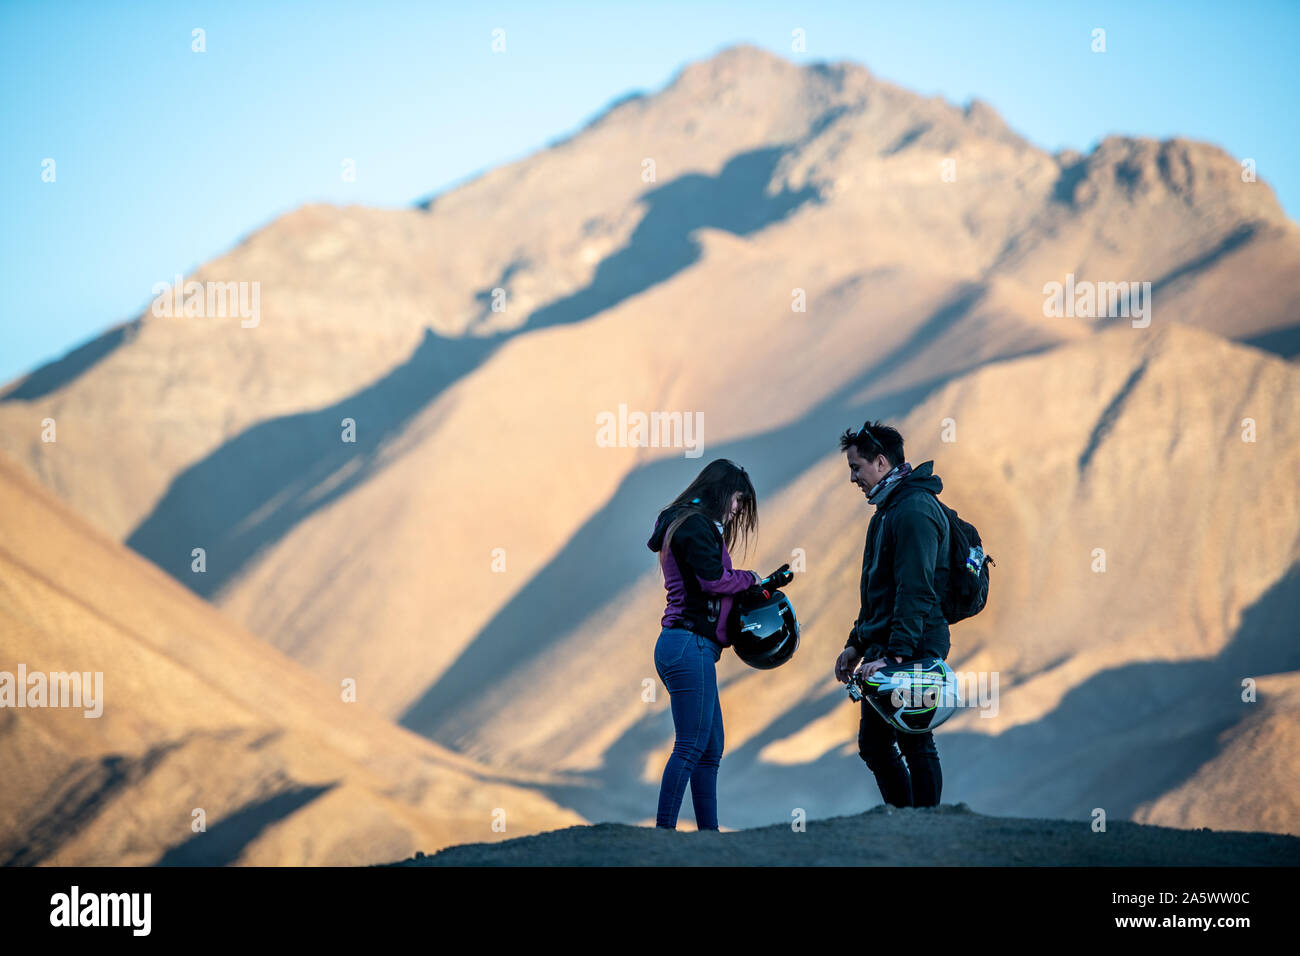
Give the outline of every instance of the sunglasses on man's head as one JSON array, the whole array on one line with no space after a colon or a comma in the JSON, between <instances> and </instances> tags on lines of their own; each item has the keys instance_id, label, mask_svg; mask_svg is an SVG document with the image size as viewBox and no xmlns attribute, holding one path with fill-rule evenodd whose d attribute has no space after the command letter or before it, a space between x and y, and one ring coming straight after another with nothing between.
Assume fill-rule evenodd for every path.
<instances>
[{"instance_id":1,"label":"sunglasses on man's head","mask_svg":"<svg viewBox=\"0 0 1300 956\"><path fill-rule=\"evenodd\" d=\"M881 442L864 426L857 434L859 438L864 437L870 440L879 455L884 455L885 451ZM875 458L874 454L868 457Z\"/></svg>"}]
</instances>

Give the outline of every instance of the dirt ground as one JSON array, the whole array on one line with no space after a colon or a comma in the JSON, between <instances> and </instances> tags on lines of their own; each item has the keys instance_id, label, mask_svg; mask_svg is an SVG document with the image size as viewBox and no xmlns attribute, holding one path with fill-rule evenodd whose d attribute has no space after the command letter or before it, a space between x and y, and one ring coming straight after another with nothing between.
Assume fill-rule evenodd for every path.
<instances>
[{"instance_id":1,"label":"dirt ground","mask_svg":"<svg viewBox=\"0 0 1300 956\"><path fill-rule=\"evenodd\" d=\"M808 821L803 833L783 824L731 832L660 831L654 828L608 823L574 827L498 843L464 844L390 865L401 866L645 866L882 865L951 866L976 865L1093 866L1293 866L1300 864L1300 837L1263 833L1178 829L1111 821L1104 832L1093 832L1089 821L1009 818L980 815L961 803L930 808L896 808L882 805L858 815Z\"/></svg>"}]
</instances>

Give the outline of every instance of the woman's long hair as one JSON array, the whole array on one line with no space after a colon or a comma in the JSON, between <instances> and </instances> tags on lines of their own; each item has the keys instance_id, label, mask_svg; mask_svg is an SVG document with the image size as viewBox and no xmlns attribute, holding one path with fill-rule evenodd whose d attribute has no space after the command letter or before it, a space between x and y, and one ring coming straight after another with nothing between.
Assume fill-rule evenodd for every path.
<instances>
[{"instance_id":1,"label":"woman's long hair","mask_svg":"<svg viewBox=\"0 0 1300 956\"><path fill-rule=\"evenodd\" d=\"M705 466L691 484L670 503L669 508L678 506L701 511L712 520L721 522L724 528L723 535L728 552L733 552L737 538L741 541L743 551L748 552L750 536L757 531L757 508L756 495L752 482L744 469L727 459L716 459ZM740 510L733 518L730 514L730 501L735 492L741 492Z\"/></svg>"}]
</instances>

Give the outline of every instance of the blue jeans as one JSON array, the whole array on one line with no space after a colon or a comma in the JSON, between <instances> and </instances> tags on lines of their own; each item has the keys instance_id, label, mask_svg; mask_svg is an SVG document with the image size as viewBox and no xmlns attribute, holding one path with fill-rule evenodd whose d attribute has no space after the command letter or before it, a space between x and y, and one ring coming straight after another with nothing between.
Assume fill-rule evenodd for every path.
<instances>
[{"instance_id":1,"label":"blue jeans","mask_svg":"<svg viewBox=\"0 0 1300 956\"><path fill-rule=\"evenodd\" d=\"M675 743L662 777L656 820L657 827L675 829L686 786L690 784L697 828L718 830L716 787L717 773L724 746L724 732L716 679L716 664L723 648L714 641L685 629L669 627L662 630L654 650L656 671L670 694L675 733Z\"/></svg>"}]
</instances>

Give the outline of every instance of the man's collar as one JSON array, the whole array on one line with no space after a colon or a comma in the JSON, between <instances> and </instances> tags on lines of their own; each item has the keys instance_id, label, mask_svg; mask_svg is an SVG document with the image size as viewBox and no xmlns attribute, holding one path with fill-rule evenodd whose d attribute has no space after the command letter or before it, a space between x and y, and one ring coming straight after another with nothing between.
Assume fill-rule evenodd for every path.
<instances>
[{"instance_id":1,"label":"man's collar","mask_svg":"<svg viewBox=\"0 0 1300 956\"><path fill-rule=\"evenodd\" d=\"M905 462L891 469L869 492L867 498L868 502L876 506L880 507L890 495L895 487L905 479L913 470L909 462Z\"/></svg>"}]
</instances>

